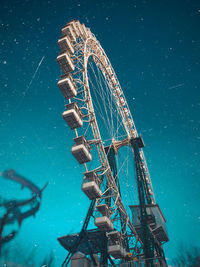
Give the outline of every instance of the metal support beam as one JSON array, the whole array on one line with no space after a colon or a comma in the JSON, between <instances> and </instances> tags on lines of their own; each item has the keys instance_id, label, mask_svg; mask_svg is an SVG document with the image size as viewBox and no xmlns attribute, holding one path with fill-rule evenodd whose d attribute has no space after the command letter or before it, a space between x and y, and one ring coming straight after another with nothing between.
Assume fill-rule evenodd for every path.
<instances>
[{"instance_id":1,"label":"metal support beam","mask_svg":"<svg viewBox=\"0 0 200 267\"><path fill-rule=\"evenodd\" d=\"M108 262L108 258L107 245L107 240L108 242L107 238L106 233L102 233L104 241L103 244L104 242L104 248L103 246L102 251L100 259L100 266L107 266Z\"/></svg>"},{"instance_id":2,"label":"metal support beam","mask_svg":"<svg viewBox=\"0 0 200 267\"><path fill-rule=\"evenodd\" d=\"M75 244L72 252L69 252L67 256L62 265L62 267L67 266L69 263L71 259L71 258L75 252L76 252L79 245L82 239L84 238L85 234L86 231L91 217L93 214L95 204L95 200L92 200L87 213L86 217L84 221L84 223L80 232L78 241Z\"/></svg>"},{"instance_id":3,"label":"metal support beam","mask_svg":"<svg viewBox=\"0 0 200 267\"><path fill-rule=\"evenodd\" d=\"M116 151L112 144L111 146L109 146L105 147L105 149L107 156L110 167L113 174L114 179L119 191L120 196L122 197L121 195L119 179L118 175L116 159ZM121 225L122 227L125 223L123 219L123 217L120 212L120 219ZM128 241L129 240L125 239L125 246L127 250L128 252L129 250L129 246ZM123 232L123 229L122 230Z\"/></svg>"},{"instance_id":4,"label":"metal support beam","mask_svg":"<svg viewBox=\"0 0 200 267\"><path fill-rule=\"evenodd\" d=\"M139 147L137 141L136 143L134 139L131 140L131 145L133 149L134 153L134 157L136 166L137 184L138 188L138 194L139 198L141 222L142 236L142 240L143 244L144 254L146 261L145 266L148 267L154 267L153 259L154 257L154 242L151 235L147 221L147 217L146 204L147 201L145 197L145 190L144 177L143 175L141 166L142 166L140 157L139 152Z\"/></svg>"}]
</instances>

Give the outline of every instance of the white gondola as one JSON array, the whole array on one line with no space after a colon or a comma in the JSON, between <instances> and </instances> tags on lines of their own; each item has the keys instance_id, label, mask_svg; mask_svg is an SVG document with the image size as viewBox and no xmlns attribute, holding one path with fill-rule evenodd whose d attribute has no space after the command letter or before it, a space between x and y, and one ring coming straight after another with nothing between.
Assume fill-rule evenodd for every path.
<instances>
[{"instance_id":1,"label":"white gondola","mask_svg":"<svg viewBox=\"0 0 200 267\"><path fill-rule=\"evenodd\" d=\"M94 222L97 227L102 231L110 231L114 229L113 226L113 224L110 218L106 216L102 216L104 217L99 217L95 218L95 222Z\"/></svg>"},{"instance_id":2,"label":"white gondola","mask_svg":"<svg viewBox=\"0 0 200 267\"><path fill-rule=\"evenodd\" d=\"M109 216L110 214L110 210L107 204L103 203L105 204L100 204L96 206L96 208L102 215L103 216Z\"/></svg>"},{"instance_id":3,"label":"white gondola","mask_svg":"<svg viewBox=\"0 0 200 267\"><path fill-rule=\"evenodd\" d=\"M74 20L70 21L67 25L67 26L71 26L73 32L75 37L77 38L79 35L79 30L77 28L76 24Z\"/></svg>"},{"instance_id":4,"label":"white gondola","mask_svg":"<svg viewBox=\"0 0 200 267\"><path fill-rule=\"evenodd\" d=\"M96 172L92 171L88 171L90 172L86 172L85 175L82 186L82 190L88 197L88 198L92 200L92 199L99 198L102 194L102 193L99 186L100 184L100 180Z\"/></svg>"},{"instance_id":5,"label":"white gondola","mask_svg":"<svg viewBox=\"0 0 200 267\"><path fill-rule=\"evenodd\" d=\"M84 182L82 185L82 191L87 195L90 200L95 199L101 197L102 192L101 191L99 187L96 183L95 181L90 181L92 182Z\"/></svg>"},{"instance_id":6,"label":"white gondola","mask_svg":"<svg viewBox=\"0 0 200 267\"><path fill-rule=\"evenodd\" d=\"M63 36L68 36L69 38L72 42L76 41L76 37L75 36L71 25L66 25L66 26L62 28L62 32Z\"/></svg>"},{"instance_id":7,"label":"white gondola","mask_svg":"<svg viewBox=\"0 0 200 267\"><path fill-rule=\"evenodd\" d=\"M107 205L108 204L103 204L96 206L96 208L102 215L102 217L97 217L95 220L95 224L100 230L105 231L109 231L114 229L113 226L113 224L110 218L110 210Z\"/></svg>"},{"instance_id":8,"label":"white gondola","mask_svg":"<svg viewBox=\"0 0 200 267\"><path fill-rule=\"evenodd\" d=\"M64 111L62 115L64 120L65 120L72 130L73 129L79 128L83 126L83 122L81 118L81 112L76 103L74 102L67 105L66 104L67 110Z\"/></svg>"},{"instance_id":9,"label":"white gondola","mask_svg":"<svg viewBox=\"0 0 200 267\"><path fill-rule=\"evenodd\" d=\"M63 37L58 40L58 44L62 52L65 52L66 51L70 54L74 54L74 50L68 37L66 36Z\"/></svg>"},{"instance_id":10,"label":"white gondola","mask_svg":"<svg viewBox=\"0 0 200 267\"><path fill-rule=\"evenodd\" d=\"M77 87L75 83L74 83L72 78L70 74L67 76L65 76L59 80L57 84L63 94L66 99L69 99L76 96L77 94Z\"/></svg>"},{"instance_id":11,"label":"white gondola","mask_svg":"<svg viewBox=\"0 0 200 267\"><path fill-rule=\"evenodd\" d=\"M116 231L112 231L114 232L107 233L108 241L108 253L112 255L113 257L117 259L118 258L122 258L126 256L126 250L124 246L123 239L120 233L121 232Z\"/></svg>"},{"instance_id":12,"label":"white gondola","mask_svg":"<svg viewBox=\"0 0 200 267\"><path fill-rule=\"evenodd\" d=\"M57 57L57 61L61 68L64 73L66 73L74 71L75 67L75 66L72 59L70 57L67 52L65 52L61 54Z\"/></svg>"},{"instance_id":13,"label":"white gondola","mask_svg":"<svg viewBox=\"0 0 200 267\"><path fill-rule=\"evenodd\" d=\"M89 151L90 150L90 146L88 142L84 136L79 136L81 137L74 138L74 140L76 143L77 144L72 147L71 151L73 155L77 160L80 164L82 164L88 162L92 160L92 157Z\"/></svg>"}]
</instances>

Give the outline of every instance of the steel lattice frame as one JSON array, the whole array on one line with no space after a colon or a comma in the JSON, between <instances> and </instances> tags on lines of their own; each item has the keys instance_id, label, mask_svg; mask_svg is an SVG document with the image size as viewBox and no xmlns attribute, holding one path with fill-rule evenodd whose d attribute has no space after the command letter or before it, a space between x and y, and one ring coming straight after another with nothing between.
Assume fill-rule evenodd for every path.
<instances>
[{"instance_id":1,"label":"steel lattice frame","mask_svg":"<svg viewBox=\"0 0 200 267\"><path fill-rule=\"evenodd\" d=\"M135 240L132 248L135 256L137 252L133 250L141 242L130 219L122 201L119 190L109 164L105 150L104 144L101 135L96 117L94 105L91 92L88 69L91 67L90 63L91 59L96 65L96 68L100 71L104 78L107 87L110 91L110 95L112 95L112 99L115 103L116 109L126 133L126 138L117 140L113 137L112 146L115 149L116 153L121 146L127 145L131 145L131 140L139 137L129 108L122 89L112 66L109 60L99 42L91 31L78 21L70 21L62 30L62 38L60 39L67 37L70 42L71 48L68 44L67 46L60 45L61 49L61 55L66 52L73 66L70 71L65 72L63 78L70 74L74 85L77 89L77 95L71 98L67 98L70 103L76 101L81 112L83 123L83 127L74 130L77 137L90 131L90 135L89 145L92 146L92 150L96 150L95 157L99 156L97 161L96 157L92 160L99 162L95 168L101 178L101 182L102 196L96 200L96 206L107 198L111 198L111 203L110 207L111 213L111 217L114 222L119 220L119 216L123 218L123 224L118 229L124 236L134 236ZM155 200L150 176L144 154L142 148L139 149L140 166L143 173L145 190L149 204L154 204ZM85 170L89 170L88 164L84 162Z\"/></svg>"}]
</instances>

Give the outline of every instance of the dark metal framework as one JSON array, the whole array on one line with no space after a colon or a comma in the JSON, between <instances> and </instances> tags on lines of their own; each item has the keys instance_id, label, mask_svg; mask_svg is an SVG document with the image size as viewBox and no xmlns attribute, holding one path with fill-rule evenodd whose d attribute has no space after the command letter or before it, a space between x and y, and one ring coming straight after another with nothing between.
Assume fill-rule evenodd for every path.
<instances>
[{"instance_id":1,"label":"dark metal framework","mask_svg":"<svg viewBox=\"0 0 200 267\"><path fill-rule=\"evenodd\" d=\"M164 252L161 243L157 240L155 236L150 229L149 224L155 219L147 213L146 207L152 204L152 200L149 194L148 190L146 190L147 184L144 169L143 170L140 154L140 149L143 148L143 142L141 142L140 137L136 138L132 138L130 141L130 146L132 147L135 165L137 181L137 185L139 201L141 229L140 228L143 252L140 258L142 263L144 260L144 267L154 267L154 260L158 258L159 266L167 266ZM71 235L58 238L58 240L69 252L61 267L69 265L72 256L75 252L80 251L87 255L90 255L92 261L94 266L98 265L93 255L97 253L101 253L100 262L100 266L108 266L108 261L113 267L115 264L110 256L107 251L107 247L108 239L105 232L102 232L96 229L92 230L87 230L88 225L93 214L95 205L95 200L92 200L87 213L82 229L79 234L75 236ZM120 185L118 175L116 159L116 152L113 145L105 147L108 160L113 176L118 187L120 193ZM129 237L127 236L124 241L127 251L129 251ZM120 216L121 225L123 225L123 216ZM107 200L107 205L110 205L109 198ZM123 261L130 261L130 258L128 258ZM94 240L98 240L98 244Z\"/></svg>"},{"instance_id":2,"label":"dark metal framework","mask_svg":"<svg viewBox=\"0 0 200 267\"><path fill-rule=\"evenodd\" d=\"M134 158L136 167L137 183L139 200L141 221L142 240L144 252L145 259L147 259L146 262L146 267L153 267L154 265L154 260L153 260L156 254L158 258L159 256L161 267L163 261L166 263L165 255L160 242L155 237L150 229L149 224L153 221L151 220L156 220L152 216L147 214L147 212L146 208L147 204L152 204L152 200L149 194L149 190L146 190L147 186L147 181L145 175L144 168L143 170L142 165L141 158L139 153L139 149L143 147L143 145L139 145L136 139L131 139L131 147L133 148L134 154Z\"/></svg>"},{"instance_id":3,"label":"dark metal framework","mask_svg":"<svg viewBox=\"0 0 200 267\"><path fill-rule=\"evenodd\" d=\"M69 248L69 252L67 256L62 265L62 267L64 266L68 266L69 262L70 262L71 258L75 252L80 251L80 246L83 241L83 246L88 247L89 246L91 253L86 252L88 253L85 254L89 254L91 258L94 265L94 266L98 265L93 255L94 254L98 252L102 253L101 254L100 261L101 266L106 266L108 263L108 259L112 265L114 266L114 263L109 255L107 251L107 241L108 243L107 237L105 232L100 232L99 230L95 230L93 231L94 235L94 239L98 237L98 243L100 243L100 247L101 248L97 249L97 244L89 244L89 233L91 233L91 231L88 232L87 230L90 220L93 215L96 200L92 200L90 205L82 228L78 236L78 237L73 243L72 247ZM118 180L117 170L117 166L115 156L115 152L113 147L107 146L109 147L105 147L105 151L107 155L107 156L113 176L120 191L119 178ZM64 247L66 245L63 239L62 237L57 239ZM111 202L110 198L106 198L106 203L109 207ZM123 218L121 215L120 219L122 226L123 224ZM127 245L128 247L128 242Z\"/></svg>"}]
</instances>

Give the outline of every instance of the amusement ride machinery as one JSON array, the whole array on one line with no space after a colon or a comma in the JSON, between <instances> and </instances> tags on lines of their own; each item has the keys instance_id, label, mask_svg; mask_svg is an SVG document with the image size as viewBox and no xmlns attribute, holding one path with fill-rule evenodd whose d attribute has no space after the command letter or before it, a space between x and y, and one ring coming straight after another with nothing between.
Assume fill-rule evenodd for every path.
<instances>
[{"instance_id":1,"label":"amusement ride machinery","mask_svg":"<svg viewBox=\"0 0 200 267\"><path fill-rule=\"evenodd\" d=\"M58 86L67 101L66 108L62 115L64 119L74 133L74 143L71 150L72 154L80 164L84 166L82 190L90 200L90 205L80 233L68 235L58 238L59 242L69 252L62 266L110 266L167 266L162 246L168 239L165 225L166 221L159 207L155 201L152 184L143 151L144 143L142 137L138 134L128 105L114 70L109 60L99 42L89 28L77 20L72 20L62 28L62 35L58 42L61 51L57 59L63 74L58 82ZM124 203L127 199L128 190L130 196L137 195L138 203L132 202L128 207ZM88 225L92 218L96 228L88 230ZM135 183L131 188L130 183L135 179ZM122 189L126 184L126 190Z\"/></svg>"}]
</instances>

